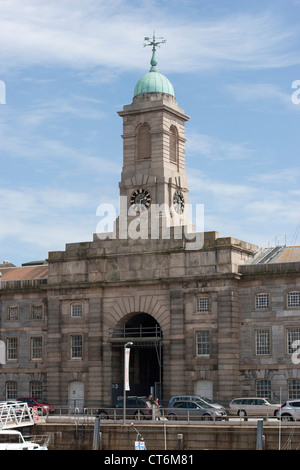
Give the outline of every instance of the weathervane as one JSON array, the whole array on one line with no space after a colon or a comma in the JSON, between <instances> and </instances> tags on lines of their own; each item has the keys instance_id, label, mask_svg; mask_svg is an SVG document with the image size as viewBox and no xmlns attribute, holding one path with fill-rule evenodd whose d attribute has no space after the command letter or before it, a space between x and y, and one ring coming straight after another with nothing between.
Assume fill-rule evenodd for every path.
<instances>
[{"instance_id":1,"label":"weathervane","mask_svg":"<svg viewBox=\"0 0 300 470\"><path fill-rule=\"evenodd\" d=\"M160 44L162 44L166 43L166 40L161 37L156 38L155 36L155 32L153 32L153 36L151 40L150 37L144 37L144 40L148 42L144 44L144 47L151 46L152 46L152 57L150 63L151 63L151 67L150 71L157 71L156 66L157 66L157 62L155 53L156 51L156 47L160 47Z\"/></svg>"}]
</instances>

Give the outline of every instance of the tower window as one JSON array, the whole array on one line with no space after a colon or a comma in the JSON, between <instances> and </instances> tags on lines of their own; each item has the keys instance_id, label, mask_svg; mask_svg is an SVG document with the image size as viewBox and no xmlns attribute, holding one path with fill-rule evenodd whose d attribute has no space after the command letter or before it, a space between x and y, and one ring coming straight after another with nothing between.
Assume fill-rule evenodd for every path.
<instances>
[{"instance_id":1,"label":"tower window","mask_svg":"<svg viewBox=\"0 0 300 470\"><path fill-rule=\"evenodd\" d=\"M175 162L177 162L178 158L177 153L178 155L178 135L177 130L175 126L171 126L170 131L170 161Z\"/></svg>"},{"instance_id":2,"label":"tower window","mask_svg":"<svg viewBox=\"0 0 300 470\"><path fill-rule=\"evenodd\" d=\"M151 139L150 128L148 124L145 123L138 127L137 142L137 156L138 160L140 160L147 159L151 157Z\"/></svg>"}]
</instances>

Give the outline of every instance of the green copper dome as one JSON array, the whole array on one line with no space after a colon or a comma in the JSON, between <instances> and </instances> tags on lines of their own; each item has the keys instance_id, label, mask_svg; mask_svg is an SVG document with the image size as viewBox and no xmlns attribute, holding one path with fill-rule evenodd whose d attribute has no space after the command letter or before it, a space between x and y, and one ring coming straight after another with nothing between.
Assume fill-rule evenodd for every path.
<instances>
[{"instance_id":1,"label":"green copper dome","mask_svg":"<svg viewBox=\"0 0 300 470\"><path fill-rule=\"evenodd\" d=\"M156 71L151 71L144 75L138 82L134 90L134 96L144 93L165 93L170 95L175 96L173 87L170 81L163 75Z\"/></svg>"},{"instance_id":2,"label":"green copper dome","mask_svg":"<svg viewBox=\"0 0 300 470\"><path fill-rule=\"evenodd\" d=\"M157 67L157 62L155 54L156 47L160 42L156 42L154 34L153 36L153 40L148 44L153 46L152 51L151 66L150 71L141 78L136 85L134 91L134 97L141 94L146 93L163 93L171 95L175 97L174 89L170 81L165 76L158 72ZM145 38L145 39L149 41L149 38ZM162 42L166 41L161 41Z\"/></svg>"}]
</instances>

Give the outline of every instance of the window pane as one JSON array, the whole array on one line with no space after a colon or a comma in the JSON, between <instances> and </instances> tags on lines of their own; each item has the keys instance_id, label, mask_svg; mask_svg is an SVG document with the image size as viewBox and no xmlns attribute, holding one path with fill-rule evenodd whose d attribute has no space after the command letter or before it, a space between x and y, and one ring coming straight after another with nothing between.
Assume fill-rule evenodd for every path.
<instances>
[{"instance_id":1,"label":"window pane","mask_svg":"<svg viewBox=\"0 0 300 470\"><path fill-rule=\"evenodd\" d=\"M197 354L200 355L209 355L210 353L210 332L208 331L202 331L197 333Z\"/></svg>"},{"instance_id":2,"label":"window pane","mask_svg":"<svg viewBox=\"0 0 300 470\"><path fill-rule=\"evenodd\" d=\"M197 313L205 312L209 312L209 298L207 297L200 297L198 298L197 299L197 307L196 309Z\"/></svg>"},{"instance_id":3,"label":"window pane","mask_svg":"<svg viewBox=\"0 0 300 470\"><path fill-rule=\"evenodd\" d=\"M17 387L17 382L15 381L8 381L6 384L6 400L14 400L16 399L18 394Z\"/></svg>"},{"instance_id":4,"label":"window pane","mask_svg":"<svg viewBox=\"0 0 300 470\"><path fill-rule=\"evenodd\" d=\"M300 340L300 328L291 328L293 329L288 329L287 333L288 337L287 340L288 354L292 354L295 350L296 349L292 347L293 342L297 340Z\"/></svg>"},{"instance_id":5,"label":"window pane","mask_svg":"<svg viewBox=\"0 0 300 470\"><path fill-rule=\"evenodd\" d=\"M71 336L71 357L75 359L78 358L82 358L82 337L81 335Z\"/></svg>"},{"instance_id":6,"label":"window pane","mask_svg":"<svg viewBox=\"0 0 300 470\"><path fill-rule=\"evenodd\" d=\"M262 294L256 294L255 299L255 308L258 309L268 309L269 307L269 294L264 293Z\"/></svg>"},{"instance_id":7,"label":"window pane","mask_svg":"<svg viewBox=\"0 0 300 470\"><path fill-rule=\"evenodd\" d=\"M16 306L9 306L8 309L8 320L18 320L18 307Z\"/></svg>"},{"instance_id":8,"label":"window pane","mask_svg":"<svg viewBox=\"0 0 300 470\"><path fill-rule=\"evenodd\" d=\"M269 380L258 380L256 383L256 393L258 397L269 398L270 400L271 396L271 381Z\"/></svg>"},{"instance_id":9,"label":"window pane","mask_svg":"<svg viewBox=\"0 0 300 470\"><path fill-rule=\"evenodd\" d=\"M14 337L15 338L8 338L7 341L7 359L10 360L14 360L18 358L18 339Z\"/></svg>"},{"instance_id":10,"label":"window pane","mask_svg":"<svg viewBox=\"0 0 300 470\"><path fill-rule=\"evenodd\" d=\"M288 393L289 399L300 399L300 380L294 379L289 382L289 386Z\"/></svg>"},{"instance_id":11,"label":"window pane","mask_svg":"<svg viewBox=\"0 0 300 470\"><path fill-rule=\"evenodd\" d=\"M261 355L270 354L270 331L268 330L260 330L256 331L256 353L257 355Z\"/></svg>"},{"instance_id":12,"label":"window pane","mask_svg":"<svg viewBox=\"0 0 300 470\"><path fill-rule=\"evenodd\" d=\"M79 318L77 317L82 317L82 304L73 304L71 307L71 316L74 317Z\"/></svg>"},{"instance_id":13,"label":"window pane","mask_svg":"<svg viewBox=\"0 0 300 470\"><path fill-rule=\"evenodd\" d=\"M37 306L32 306L32 319L42 319L43 309L42 305L35 305Z\"/></svg>"},{"instance_id":14,"label":"window pane","mask_svg":"<svg viewBox=\"0 0 300 470\"><path fill-rule=\"evenodd\" d=\"M32 338L31 339L31 359L42 359L42 337L34 337Z\"/></svg>"},{"instance_id":15,"label":"window pane","mask_svg":"<svg viewBox=\"0 0 300 470\"><path fill-rule=\"evenodd\" d=\"M289 292L287 296L287 307L291 308L292 307L300 307L300 292Z\"/></svg>"}]
</instances>

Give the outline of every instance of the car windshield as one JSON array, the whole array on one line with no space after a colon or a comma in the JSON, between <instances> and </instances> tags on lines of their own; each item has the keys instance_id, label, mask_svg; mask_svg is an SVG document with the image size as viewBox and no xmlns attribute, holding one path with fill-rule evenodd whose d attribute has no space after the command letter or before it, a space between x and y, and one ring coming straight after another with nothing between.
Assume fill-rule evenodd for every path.
<instances>
[{"instance_id":1,"label":"car windshield","mask_svg":"<svg viewBox=\"0 0 300 470\"><path fill-rule=\"evenodd\" d=\"M206 408L208 409L213 408L207 403L205 403L201 401L202 402L198 401L197 400L197 405L201 408Z\"/></svg>"},{"instance_id":2,"label":"car windshield","mask_svg":"<svg viewBox=\"0 0 300 470\"><path fill-rule=\"evenodd\" d=\"M211 404L214 402L212 400L205 397L201 397L200 396L201 400L203 400L208 403Z\"/></svg>"}]
</instances>

